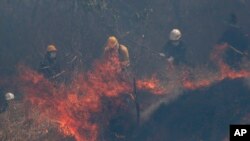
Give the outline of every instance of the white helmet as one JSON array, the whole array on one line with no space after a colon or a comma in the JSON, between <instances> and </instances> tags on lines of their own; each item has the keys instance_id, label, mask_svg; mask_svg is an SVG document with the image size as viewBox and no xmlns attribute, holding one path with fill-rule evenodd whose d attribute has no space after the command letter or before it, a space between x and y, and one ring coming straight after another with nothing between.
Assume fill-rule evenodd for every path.
<instances>
[{"instance_id":1,"label":"white helmet","mask_svg":"<svg viewBox=\"0 0 250 141\"><path fill-rule=\"evenodd\" d=\"M170 40L175 41L179 40L180 39L182 35L179 29L173 29L170 33L169 38Z\"/></svg>"},{"instance_id":2,"label":"white helmet","mask_svg":"<svg viewBox=\"0 0 250 141\"><path fill-rule=\"evenodd\" d=\"M8 93L5 94L5 99L9 101L9 100L13 100L15 97L13 93L8 92Z\"/></svg>"}]
</instances>

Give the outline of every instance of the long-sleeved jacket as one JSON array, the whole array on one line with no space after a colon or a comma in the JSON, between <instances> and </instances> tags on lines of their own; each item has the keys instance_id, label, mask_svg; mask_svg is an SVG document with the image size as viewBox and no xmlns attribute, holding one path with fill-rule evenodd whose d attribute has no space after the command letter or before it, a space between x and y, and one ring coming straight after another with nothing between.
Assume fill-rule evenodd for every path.
<instances>
[{"instance_id":1,"label":"long-sleeved jacket","mask_svg":"<svg viewBox=\"0 0 250 141\"><path fill-rule=\"evenodd\" d=\"M0 113L5 112L6 111L8 107L8 103L6 99L5 100L5 96L3 91L0 87Z\"/></svg>"},{"instance_id":2,"label":"long-sleeved jacket","mask_svg":"<svg viewBox=\"0 0 250 141\"><path fill-rule=\"evenodd\" d=\"M178 45L174 45L171 41L168 41L165 45L163 49L164 54L166 55L167 59L172 57L173 59L173 63L177 65L182 64L183 64L187 63L186 56L186 48L185 48L183 43L181 40Z\"/></svg>"},{"instance_id":3,"label":"long-sleeved jacket","mask_svg":"<svg viewBox=\"0 0 250 141\"><path fill-rule=\"evenodd\" d=\"M49 58L50 57L46 54L46 55L44 59L40 64L39 68L39 72L43 74L46 78L50 79L54 77L56 75L61 72L60 65L56 59L53 60Z\"/></svg>"},{"instance_id":4,"label":"long-sleeved jacket","mask_svg":"<svg viewBox=\"0 0 250 141\"><path fill-rule=\"evenodd\" d=\"M236 25L230 25L222 35L218 42L220 44L226 43L230 46L225 53L224 58L226 63L230 65L232 67L237 67L239 63L244 55L243 55L238 52L237 51L239 51L242 53L246 53L248 49L248 43L247 38L243 32L242 32L241 28ZM237 50L236 52L235 49Z\"/></svg>"}]
</instances>

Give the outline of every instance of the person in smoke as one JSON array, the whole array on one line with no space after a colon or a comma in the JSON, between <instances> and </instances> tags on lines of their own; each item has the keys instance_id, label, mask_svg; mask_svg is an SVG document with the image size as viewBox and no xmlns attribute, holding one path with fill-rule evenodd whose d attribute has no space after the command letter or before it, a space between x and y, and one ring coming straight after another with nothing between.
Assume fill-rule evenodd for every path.
<instances>
[{"instance_id":1,"label":"person in smoke","mask_svg":"<svg viewBox=\"0 0 250 141\"><path fill-rule=\"evenodd\" d=\"M61 71L60 65L57 60L57 49L54 45L50 45L47 47L47 51L45 55L44 59L40 64L39 68L39 72L43 74L45 78L50 79L55 79L60 76L63 72L64 71Z\"/></svg>"},{"instance_id":2,"label":"person in smoke","mask_svg":"<svg viewBox=\"0 0 250 141\"><path fill-rule=\"evenodd\" d=\"M126 70L128 69L130 65L129 52L127 47L119 43L116 37L114 36L110 36L107 41L106 45L104 49L104 56L105 58L110 57L117 57L119 58L120 66L122 70Z\"/></svg>"},{"instance_id":3,"label":"person in smoke","mask_svg":"<svg viewBox=\"0 0 250 141\"><path fill-rule=\"evenodd\" d=\"M128 93L130 94L125 94L120 96L119 98L123 104L123 101L125 105L120 106L116 105L117 106L111 106L117 111L115 116L110 119L109 127L108 127L110 135L113 139L118 140L127 140L126 138L127 134L131 130L130 126L134 125L130 122L134 121L130 118L133 118L134 107L134 103L138 105L135 93ZM105 61L111 61L111 65L113 60L114 59L118 59L118 66L121 70L121 72L119 75L119 80L124 82L131 83L133 75L130 69L130 63L129 52L127 47L119 43L119 42L115 36L110 36L107 40L106 47L105 45L104 52L104 59L108 59ZM137 114L139 111L138 106L136 110ZM116 64L117 62L114 62L114 66ZM112 103L110 104L116 104L114 103L110 102Z\"/></svg>"},{"instance_id":4,"label":"person in smoke","mask_svg":"<svg viewBox=\"0 0 250 141\"><path fill-rule=\"evenodd\" d=\"M0 113L2 113L6 111L8 107L8 103L6 99L5 100L5 96L2 89L0 89Z\"/></svg>"},{"instance_id":5,"label":"person in smoke","mask_svg":"<svg viewBox=\"0 0 250 141\"><path fill-rule=\"evenodd\" d=\"M239 65L243 58L246 58L244 57L248 56L247 49L248 51L248 43L246 35L243 32L240 26L238 26L238 21L236 15L232 13L228 21L228 26L218 41L218 44L221 45L227 45L228 47L225 53L223 58L224 58L225 63L227 63L231 68L235 69L239 69L240 66Z\"/></svg>"},{"instance_id":6,"label":"person in smoke","mask_svg":"<svg viewBox=\"0 0 250 141\"><path fill-rule=\"evenodd\" d=\"M8 101L15 99L14 98L14 94L9 92L8 93L4 93L3 89L0 88L0 113L1 113L5 112L8 108L9 106Z\"/></svg>"},{"instance_id":7,"label":"person in smoke","mask_svg":"<svg viewBox=\"0 0 250 141\"><path fill-rule=\"evenodd\" d=\"M163 51L160 55L161 56L165 58L166 58L168 64L171 66L186 64L187 64L186 55L186 49L182 40L181 41L182 34L180 30L178 29L172 29L172 30L169 35L169 39L165 45L164 44Z\"/></svg>"}]
</instances>

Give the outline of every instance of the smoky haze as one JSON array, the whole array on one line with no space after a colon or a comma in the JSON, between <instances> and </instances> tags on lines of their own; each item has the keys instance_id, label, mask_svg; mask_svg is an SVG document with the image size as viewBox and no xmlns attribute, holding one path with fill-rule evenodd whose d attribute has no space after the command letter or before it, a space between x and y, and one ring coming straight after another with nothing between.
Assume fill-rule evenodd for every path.
<instances>
[{"instance_id":1,"label":"smoky haze","mask_svg":"<svg viewBox=\"0 0 250 141\"><path fill-rule=\"evenodd\" d=\"M198 66L208 63L209 53L226 26L225 21L230 13L234 13L238 16L239 22L246 34L250 34L250 22L249 15L250 1L245 0L219 0L139 0L135 1L131 0L124 1L120 0L47 0L40 1L36 0L24 0L20 1L12 0L0 0L0 76L10 76L16 73L16 64L23 63L35 69L37 68L46 50L47 44L55 44L59 50L59 58L67 68L67 64L75 55L79 60L77 67L81 70L88 70L92 65L94 60L101 57L104 45L108 36L112 35L116 35L121 43L127 45L130 52L131 60L134 73L140 76L146 76L157 72L163 63L158 54L167 40L169 31L173 28L180 28L183 34L183 39L187 45L188 57L189 61ZM226 135L225 126L232 121L241 121L243 117L249 108L248 107L241 113L236 113L240 106L247 106L247 102L243 100L248 98L247 89L242 82L237 81L232 83L228 82L224 82L218 86L214 86L208 90L199 90L194 92L194 94L188 94L178 99L176 103L170 103L182 94L182 90L160 99L152 100L152 104L145 111L141 111L144 124L138 132L138 136L133 140L157 140L157 138L173 140L198 140L207 139L209 140L224 139ZM193 117L189 116L196 114L197 121L194 122L197 126L192 127ZM243 90L239 99L235 94L241 89ZM223 92L223 90L233 85L237 86ZM229 96L223 103L224 96L229 93ZM204 121L212 124L206 125L200 124ZM178 129L182 129L182 134L178 134ZM236 107L232 106L231 100L236 99L233 103ZM207 117L208 114L215 115L214 117ZM143 135L148 132L152 133L147 136ZM228 110L225 105L231 105ZM244 104L239 103L242 99ZM188 138L187 136L196 133ZM226 119L225 123L222 119Z\"/></svg>"},{"instance_id":2,"label":"smoky haze","mask_svg":"<svg viewBox=\"0 0 250 141\"><path fill-rule=\"evenodd\" d=\"M70 1L45 0L41 1L32 0L14 1L2 0L0 4L0 55L1 73L5 73L14 72L14 66L20 62L24 62L32 67L36 68L43 55L48 44L53 44L57 45L60 51L60 55L66 63L70 58L63 57L66 55L77 56L83 61L83 69L89 68L95 58L100 57L106 38L110 35L116 35L120 40L120 42L127 45L131 53L133 66L136 66L136 72L142 74L154 72L158 68L160 63L156 63L159 58L155 53L160 51L168 37L168 32L175 27L179 27L183 33L183 39L186 43L188 47L189 60L195 64L201 64L207 61L208 53L225 27L224 21L231 12L235 12L239 19L239 21L247 33L250 31L249 27L247 26L250 22L249 18L247 18L250 14L247 10L250 6L249 1L241 1L225 0L219 1L213 0L209 1L181 0L176 1L170 0L166 1L162 0L151 1L147 0L142 2L105 0L85 1L74 0ZM144 64L148 62L149 66Z\"/></svg>"}]
</instances>

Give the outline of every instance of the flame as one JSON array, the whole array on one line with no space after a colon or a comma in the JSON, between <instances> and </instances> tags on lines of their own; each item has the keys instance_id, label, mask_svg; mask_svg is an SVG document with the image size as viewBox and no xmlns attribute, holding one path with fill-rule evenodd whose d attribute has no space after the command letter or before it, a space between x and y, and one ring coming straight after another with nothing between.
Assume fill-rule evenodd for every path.
<instances>
[{"instance_id":1,"label":"flame","mask_svg":"<svg viewBox=\"0 0 250 141\"><path fill-rule=\"evenodd\" d=\"M160 86L160 82L156 77L154 74L150 79L138 80L137 83L137 87L142 90L146 90L149 91L154 94L160 95L164 93L165 92L167 91L162 87Z\"/></svg>"},{"instance_id":2,"label":"flame","mask_svg":"<svg viewBox=\"0 0 250 141\"><path fill-rule=\"evenodd\" d=\"M101 118L102 102L101 103L102 97L117 97L123 94L132 91L128 82L120 81L120 71L118 58L111 61L96 61L94 65L93 69L86 73L82 73L77 75L76 79L69 85L61 84L56 86L54 83L47 80L41 75L29 68L25 66L19 66L20 74L20 91L25 94L25 100L31 103L31 107L37 105L41 112L41 118L47 118L54 122L58 123L60 130L64 135L68 136L72 136L78 141L97 141L99 135L100 129L97 121L95 121L96 117L94 116L99 113Z\"/></svg>"},{"instance_id":3,"label":"flame","mask_svg":"<svg viewBox=\"0 0 250 141\"><path fill-rule=\"evenodd\" d=\"M98 118L103 116L102 110L104 105L102 101L104 97L114 100L124 94L131 94L132 89L130 83L121 79L121 71L118 57L110 57L103 60L97 60L90 71L77 74L73 82L69 84L56 84L47 80L40 74L26 66L23 65L19 66L20 73L19 78L19 91L25 94L25 100L31 104L30 108L37 106L41 113L40 119L45 118L57 123L60 131L66 136L73 136L78 141L97 141L100 135L100 127L102 123L98 122ZM215 49L211 57L212 60L216 62L219 68L219 73L212 75L214 76L198 80L190 80L187 75L183 79L182 87L186 89L193 90L209 86L225 79L235 79L239 78L250 77L250 72L245 70L235 71L231 69L228 65L224 63L221 57L227 47L228 46L217 46ZM160 80L154 75L149 79L136 80L138 89L145 90L150 92L156 95L160 95L170 93L176 89L180 88L175 86L180 84L173 82L168 83L167 86L162 86ZM111 101L116 104L117 104L117 101Z\"/></svg>"},{"instance_id":4,"label":"flame","mask_svg":"<svg viewBox=\"0 0 250 141\"><path fill-rule=\"evenodd\" d=\"M224 44L226 45L216 46L214 49L210 57L211 57L211 60L215 62L217 65L219 69L219 74L215 75L212 77L201 80L195 81L193 81L185 79L183 83L183 86L184 88L194 90L200 88L207 87L217 82L227 79L231 79L246 78L250 77L250 72L246 70L242 70L236 71L230 68L224 61L222 57L222 56L226 49L228 49L228 45Z\"/></svg>"}]
</instances>

